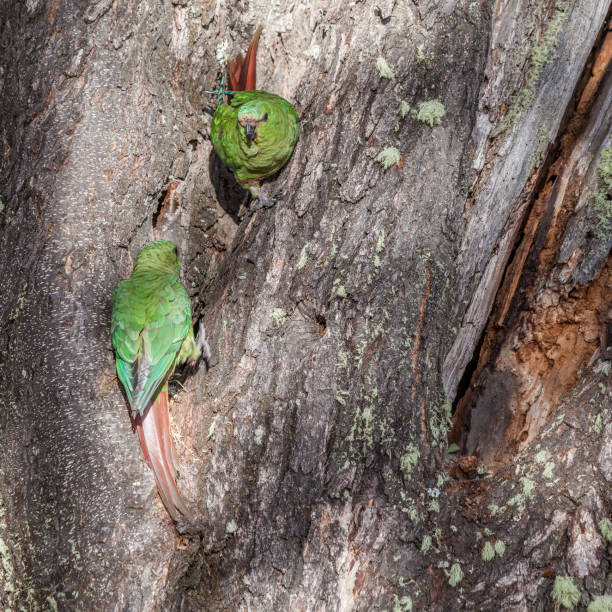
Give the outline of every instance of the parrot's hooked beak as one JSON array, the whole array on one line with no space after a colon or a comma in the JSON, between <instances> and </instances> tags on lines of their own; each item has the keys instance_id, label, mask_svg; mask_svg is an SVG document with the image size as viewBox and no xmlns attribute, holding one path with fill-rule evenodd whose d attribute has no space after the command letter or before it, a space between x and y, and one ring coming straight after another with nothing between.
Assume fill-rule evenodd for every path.
<instances>
[{"instance_id":1,"label":"parrot's hooked beak","mask_svg":"<svg viewBox=\"0 0 612 612\"><path fill-rule=\"evenodd\" d=\"M256 126L250 123L246 123L244 126L245 134L247 138L248 141L251 142L255 139L256 135Z\"/></svg>"}]
</instances>

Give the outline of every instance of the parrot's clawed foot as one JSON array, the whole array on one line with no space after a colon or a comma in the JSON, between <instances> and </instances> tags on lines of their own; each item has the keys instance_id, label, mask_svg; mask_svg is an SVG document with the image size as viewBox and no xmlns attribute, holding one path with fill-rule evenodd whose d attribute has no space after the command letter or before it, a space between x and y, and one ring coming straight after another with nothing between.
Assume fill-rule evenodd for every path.
<instances>
[{"instance_id":1,"label":"parrot's clawed foot","mask_svg":"<svg viewBox=\"0 0 612 612\"><path fill-rule=\"evenodd\" d=\"M264 208L270 208L274 206L277 202L281 200L283 194L279 192L270 196L265 194L260 191L258 196L256 200L250 205L249 212L251 213Z\"/></svg>"},{"instance_id":2,"label":"parrot's clawed foot","mask_svg":"<svg viewBox=\"0 0 612 612\"><path fill-rule=\"evenodd\" d=\"M210 348L206 338L205 328L202 320L199 321L198 331L196 339L196 346L200 349L202 358L205 362L207 370L210 368L210 364L211 354Z\"/></svg>"}]
</instances>

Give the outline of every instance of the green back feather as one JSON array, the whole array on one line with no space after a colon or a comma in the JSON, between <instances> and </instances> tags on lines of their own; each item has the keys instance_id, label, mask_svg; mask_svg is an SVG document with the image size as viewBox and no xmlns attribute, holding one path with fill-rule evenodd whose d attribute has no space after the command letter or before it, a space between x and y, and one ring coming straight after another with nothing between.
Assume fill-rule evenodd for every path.
<instances>
[{"instance_id":1,"label":"green back feather","mask_svg":"<svg viewBox=\"0 0 612 612\"><path fill-rule=\"evenodd\" d=\"M117 285L114 293L111 326L111 337L116 356L117 374L125 389L133 414L142 414L151 400L179 363L179 351L183 360L197 358L199 354L194 341L189 298L178 277L179 265L175 244L167 241L160 241L147 245L137 256L131 276ZM181 351L183 345L190 349Z\"/></svg>"},{"instance_id":2,"label":"green back feather","mask_svg":"<svg viewBox=\"0 0 612 612\"><path fill-rule=\"evenodd\" d=\"M299 134L299 117L295 108L288 102L277 95L262 91L240 91L232 97L230 104L222 104L216 108L211 127L211 140L215 150L225 165L233 171L238 182L245 187L274 174L288 161L295 147ZM260 120L267 115L267 119L257 125L257 138L253 141L248 140L239 119L249 116L256 120Z\"/></svg>"}]
</instances>

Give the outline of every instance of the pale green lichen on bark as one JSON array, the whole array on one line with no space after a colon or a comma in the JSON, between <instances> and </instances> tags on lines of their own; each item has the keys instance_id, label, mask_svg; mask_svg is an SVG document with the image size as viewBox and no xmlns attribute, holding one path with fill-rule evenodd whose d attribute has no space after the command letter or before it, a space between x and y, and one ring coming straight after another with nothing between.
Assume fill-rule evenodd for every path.
<instances>
[{"instance_id":1,"label":"pale green lichen on bark","mask_svg":"<svg viewBox=\"0 0 612 612\"><path fill-rule=\"evenodd\" d=\"M603 149L598 167L598 172L601 178L609 189L612 190L612 146Z\"/></svg>"},{"instance_id":2,"label":"pale green lichen on bark","mask_svg":"<svg viewBox=\"0 0 612 612\"><path fill-rule=\"evenodd\" d=\"M434 99L420 103L418 112L416 116L416 119L432 127L440 124L442 119L446 113L444 105L438 100Z\"/></svg>"},{"instance_id":3,"label":"pale green lichen on bark","mask_svg":"<svg viewBox=\"0 0 612 612\"><path fill-rule=\"evenodd\" d=\"M590 208L591 214L594 219L594 226L593 230L594 236L597 241L595 248L597 253L607 251L612 235L612 147L605 147L601 154L597 170L600 178L604 185L602 189L597 191L593 194Z\"/></svg>"},{"instance_id":4,"label":"pale green lichen on bark","mask_svg":"<svg viewBox=\"0 0 612 612\"><path fill-rule=\"evenodd\" d=\"M6 510L1 499L0 502L0 526L3 531L0 537L0 592L5 592L6 601L13 607L19 597L19 586L15 581L15 572L14 561L12 553L4 538L8 533L8 526L6 520Z\"/></svg>"},{"instance_id":5,"label":"pale green lichen on bark","mask_svg":"<svg viewBox=\"0 0 612 612\"><path fill-rule=\"evenodd\" d=\"M503 556L505 552L505 543L501 540L496 540L494 547L495 552L499 557L503 557Z\"/></svg>"},{"instance_id":6,"label":"pale green lichen on bark","mask_svg":"<svg viewBox=\"0 0 612 612\"><path fill-rule=\"evenodd\" d=\"M361 447L361 454L365 455L369 449L374 445L374 407L371 403L363 407L363 409L358 409L350 432L348 438L349 444L358 443Z\"/></svg>"},{"instance_id":7,"label":"pale green lichen on bark","mask_svg":"<svg viewBox=\"0 0 612 612\"><path fill-rule=\"evenodd\" d=\"M451 587L456 587L462 580L464 576L461 566L457 562L451 566L449 573L449 578L448 582Z\"/></svg>"},{"instance_id":8,"label":"pale green lichen on bark","mask_svg":"<svg viewBox=\"0 0 612 612\"><path fill-rule=\"evenodd\" d=\"M491 561L495 556L495 550L492 544L488 540L484 546L481 552L481 557L483 561Z\"/></svg>"},{"instance_id":9,"label":"pale green lichen on bark","mask_svg":"<svg viewBox=\"0 0 612 612\"><path fill-rule=\"evenodd\" d=\"M422 541L421 548L420 547L421 552L425 554L426 553L432 548L432 537L429 535L425 535Z\"/></svg>"},{"instance_id":10,"label":"pale green lichen on bark","mask_svg":"<svg viewBox=\"0 0 612 612\"><path fill-rule=\"evenodd\" d=\"M596 596L589 604L587 608L587 612L612 612L612 596L606 595Z\"/></svg>"},{"instance_id":11,"label":"pale green lichen on bark","mask_svg":"<svg viewBox=\"0 0 612 612\"><path fill-rule=\"evenodd\" d=\"M555 610L559 610L560 606L568 609L574 609L580 600L580 593L578 589L574 584L572 580L569 576L556 576L551 595L551 597L555 603Z\"/></svg>"},{"instance_id":12,"label":"pale green lichen on bark","mask_svg":"<svg viewBox=\"0 0 612 612\"><path fill-rule=\"evenodd\" d=\"M607 541L607 542L612 543L612 522L607 517L600 520L598 524L599 529L603 536Z\"/></svg>"},{"instance_id":13,"label":"pale green lichen on bark","mask_svg":"<svg viewBox=\"0 0 612 612\"><path fill-rule=\"evenodd\" d=\"M287 316L287 311L282 308L274 308L271 313L271 317L273 320L276 327L280 327L285 323Z\"/></svg>"},{"instance_id":14,"label":"pale green lichen on bark","mask_svg":"<svg viewBox=\"0 0 612 612\"><path fill-rule=\"evenodd\" d=\"M555 463L551 461L548 462L547 461L542 472L542 476L548 480L552 479L554 475L553 471L555 466Z\"/></svg>"},{"instance_id":15,"label":"pale green lichen on bark","mask_svg":"<svg viewBox=\"0 0 612 612\"><path fill-rule=\"evenodd\" d=\"M417 447L413 444L407 444L405 448L405 453L401 456L400 461L400 469L404 475L407 480L410 479L412 473L414 469L418 463L420 457L420 453Z\"/></svg>"},{"instance_id":16,"label":"pale green lichen on bark","mask_svg":"<svg viewBox=\"0 0 612 612\"><path fill-rule=\"evenodd\" d=\"M394 599L393 612L411 612L413 608L412 600L410 596L404 596L400 598L396 595L394 595Z\"/></svg>"},{"instance_id":17,"label":"pale green lichen on bark","mask_svg":"<svg viewBox=\"0 0 612 612\"><path fill-rule=\"evenodd\" d=\"M385 78L391 80L395 78L395 74L393 68L389 64L386 59L381 56L376 59L376 67L378 71L381 78Z\"/></svg>"},{"instance_id":18,"label":"pale green lichen on bark","mask_svg":"<svg viewBox=\"0 0 612 612\"><path fill-rule=\"evenodd\" d=\"M547 457L548 453L546 450L542 450L537 453L534 457L534 462L542 464L546 462Z\"/></svg>"},{"instance_id":19,"label":"pale green lichen on bark","mask_svg":"<svg viewBox=\"0 0 612 612\"><path fill-rule=\"evenodd\" d=\"M383 249L385 244L385 231L386 230L382 229L380 230L375 249L376 253L380 253Z\"/></svg>"},{"instance_id":20,"label":"pale green lichen on bark","mask_svg":"<svg viewBox=\"0 0 612 612\"><path fill-rule=\"evenodd\" d=\"M602 241L607 241L609 238L612 231L612 199L608 198L607 194L600 192L593 194L592 210L595 217L595 226L594 230L597 238Z\"/></svg>"},{"instance_id":21,"label":"pale green lichen on bark","mask_svg":"<svg viewBox=\"0 0 612 612\"><path fill-rule=\"evenodd\" d=\"M401 159L401 153L397 148L393 147L387 147L378 154L375 160L380 163L383 167L386 170L399 163Z\"/></svg>"},{"instance_id":22,"label":"pale green lichen on bark","mask_svg":"<svg viewBox=\"0 0 612 612\"><path fill-rule=\"evenodd\" d=\"M308 251L309 243L306 243L302 249L297 263L296 266L297 269L300 270L304 268L308 260Z\"/></svg>"},{"instance_id":23,"label":"pale green lichen on bark","mask_svg":"<svg viewBox=\"0 0 612 612\"><path fill-rule=\"evenodd\" d=\"M349 391L345 390L339 389L336 394L336 401L342 405L346 405L346 401L345 397L349 395Z\"/></svg>"},{"instance_id":24,"label":"pale green lichen on bark","mask_svg":"<svg viewBox=\"0 0 612 612\"><path fill-rule=\"evenodd\" d=\"M553 53L557 47L560 35L569 15L569 0L558 0L555 5L554 14L539 44L532 48L530 55L530 65L525 84L519 93L511 97L509 103L509 108L498 127L494 131L493 135L497 135L508 129L512 129L520 115L530 107L535 97L537 88L543 68L553 60Z\"/></svg>"}]
</instances>

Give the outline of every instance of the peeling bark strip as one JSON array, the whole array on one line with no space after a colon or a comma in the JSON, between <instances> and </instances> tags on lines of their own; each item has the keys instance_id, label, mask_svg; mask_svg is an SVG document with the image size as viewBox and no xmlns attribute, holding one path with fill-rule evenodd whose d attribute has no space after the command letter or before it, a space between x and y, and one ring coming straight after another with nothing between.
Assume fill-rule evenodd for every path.
<instances>
[{"instance_id":1,"label":"peeling bark strip","mask_svg":"<svg viewBox=\"0 0 612 612\"><path fill-rule=\"evenodd\" d=\"M461 441L468 455L477 454L489 462L504 463L534 438L545 425L550 411L575 384L581 370L606 350L605 332L612 303L612 271L609 262L601 267L609 251L612 236L597 236L595 215L586 216L577 235L574 215L588 206L601 181L598 170L604 150L609 143L612 124L612 72L608 69L612 55L612 36L604 30L587 65L571 114L558 138L558 147L552 149L542 163L547 170L541 188L533 194L531 206L518 244L505 273L485 335L469 391L461 398L451 439Z\"/></svg>"},{"instance_id":2,"label":"peeling bark strip","mask_svg":"<svg viewBox=\"0 0 612 612\"><path fill-rule=\"evenodd\" d=\"M611 3L593 0L588 2L568 2L544 3L537 8L535 32L528 31L535 22L516 19L526 9L521 2L515 6L515 11L501 9L503 3L497 3L498 10L494 13L488 63L473 136L474 152L472 167L475 172L473 187L473 203L467 214L467 227L461 243L457 268L465 272L465 280L456 307L464 319L444 365L445 386L452 399L461 376L484 329L507 263L514 247L542 166L542 157L559 135L559 130L594 44L602 29ZM509 103L512 122L503 121ZM526 48L529 61L523 61ZM516 71L519 61L524 70ZM549 22L550 8L553 14Z\"/></svg>"},{"instance_id":3,"label":"peeling bark strip","mask_svg":"<svg viewBox=\"0 0 612 612\"><path fill-rule=\"evenodd\" d=\"M0 103L0 266L4 286L0 306L0 602L8 609L67 609L182 610L358 610L551 609L568 596L582 608L606 593L612 493L610 358L597 336L609 295L610 269L603 248L608 196L598 167L610 142L607 43L589 60L610 5L596 0L561 1L372 3L291 5L260 1L258 5L105 1L83 4L30 0L1 8ZM212 367L173 387L172 418L181 470L180 481L198 516L193 533L177 534L158 501L153 478L142 461L114 372L108 334L111 292L142 245L157 237L177 242L194 313L202 313L213 352ZM275 208L239 218L243 193L212 153L209 136L211 97L223 60L244 47L263 18L258 81L297 105L302 131L293 157L270 187L285 194ZM510 414L516 436L528 431L521 450L505 447L505 465L489 479L473 460L473 480L453 481L447 472L446 443L451 403L498 296L507 290L518 298L495 307L496 320L506 322L489 354L501 357L527 334L537 350L514 351L516 362L497 363L475 412L497 405L499 395L527 398L527 385L507 375L509 368L552 373L547 411L536 409L537 390L520 404L527 426ZM560 142L558 160L550 158L576 91L584 91L571 137ZM602 349L580 376L568 375L599 342ZM485 454L488 437L481 435L475 445Z\"/></svg>"}]
</instances>

